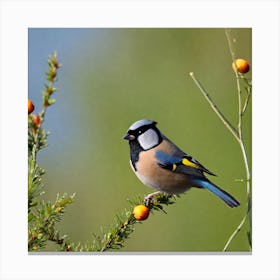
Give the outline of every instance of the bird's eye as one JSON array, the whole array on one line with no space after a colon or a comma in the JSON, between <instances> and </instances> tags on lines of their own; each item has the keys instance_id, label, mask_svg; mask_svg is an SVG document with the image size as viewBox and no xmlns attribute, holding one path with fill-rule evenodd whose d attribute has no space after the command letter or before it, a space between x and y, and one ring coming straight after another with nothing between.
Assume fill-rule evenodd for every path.
<instances>
[{"instance_id":1,"label":"bird's eye","mask_svg":"<svg viewBox=\"0 0 280 280\"><path fill-rule=\"evenodd\" d=\"M138 132L139 136L142 132L140 129Z\"/></svg>"}]
</instances>

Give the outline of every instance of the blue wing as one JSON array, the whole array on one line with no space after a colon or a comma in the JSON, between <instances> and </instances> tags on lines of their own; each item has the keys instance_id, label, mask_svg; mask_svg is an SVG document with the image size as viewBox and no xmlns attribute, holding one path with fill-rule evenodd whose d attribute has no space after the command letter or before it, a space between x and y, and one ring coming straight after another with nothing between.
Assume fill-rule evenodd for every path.
<instances>
[{"instance_id":1,"label":"blue wing","mask_svg":"<svg viewBox=\"0 0 280 280\"><path fill-rule=\"evenodd\" d=\"M165 165L171 165L179 163L182 159L183 158L179 157L172 156L160 150L156 151L155 155L160 164Z\"/></svg>"},{"instance_id":2,"label":"blue wing","mask_svg":"<svg viewBox=\"0 0 280 280\"><path fill-rule=\"evenodd\" d=\"M212 183L203 175L203 172L206 172L214 176L214 174L201 165L198 161L194 160L190 156L186 155L182 157L178 157L169 155L162 151L158 150L155 154L158 161L158 165L162 168L167 169L174 172L178 172L184 174L189 175L189 179L192 185L197 187L206 189L210 191L225 202L225 203L231 207L236 207L240 205L238 201L228 193Z\"/></svg>"},{"instance_id":3,"label":"blue wing","mask_svg":"<svg viewBox=\"0 0 280 280\"><path fill-rule=\"evenodd\" d=\"M207 169L201 164L196 160L194 158L187 154L183 154L183 156L181 157L173 156L166 153L160 150L159 150L157 151L156 151L155 155L158 161L158 165L163 168L170 170L174 172L181 173L189 175L195 175L200 177L203 176L203 172L205 172L211 175L216 175Z\"/></svg>"}]
</instances>

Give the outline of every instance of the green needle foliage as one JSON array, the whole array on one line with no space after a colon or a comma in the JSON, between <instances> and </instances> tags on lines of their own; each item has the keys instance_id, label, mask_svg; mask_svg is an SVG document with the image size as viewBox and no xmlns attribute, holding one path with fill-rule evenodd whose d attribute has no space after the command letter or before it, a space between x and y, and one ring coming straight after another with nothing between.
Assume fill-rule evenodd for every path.
<instances>
[{"instance_id":1,"label":"green needle foliage","mask_svg":"<svg viewBox=\"0 0 280 280\"><path fill-rule=\"evenodd\" d=\"M143 199L140 197L132 201L130 201L131 207L125 210L121 215L117 216L115 222L114 226L110 229L108 233L102 232L102 237L94 235L95 238L93 242L94 246L93 251L102 251L100 252L106 251L110 249L119 249L124 247L124 242L134 230L134 224L142 222L135 219L133 213L133 209L135 205L144 204ZM154 211L158 211L167 212L163 209L163 205L167 206L173 204L178 196L165 194L161 193L155 197L146 205L151 213Z\"/></svg>"},{"instance_id":2,"label":"green needle foliage","mask_svg":"<svg viewBox=\"0 0 280 280\"><path fill-rule=\"evenodd\" d=\"M45 89L43 92L43 106L42 110L38 115L34 114L29 114L28 119L28 247L29 251L37 251L45 247L47 241L53 241L61 245L62 248L68 247L65 244L66 236L61 236L55 228L56 223L60 221L63 215L66 206L72 203L75 194L69 196L66 194L58 195L54 203L49 201L45 202L42 198L44 191L44 186L42 178L46 171L40 167L37 162L37 154L39 151L47 146L47 138L48 134L42 127L46 111L48 107L55 103L55 100L50 97L57 90L53 87L56 77L57 70L61 67L60 66L57 61L57 53L51 56L48 59L49 68L46 74L48 83L45 85Z\"/></svg>"}]
</instances>

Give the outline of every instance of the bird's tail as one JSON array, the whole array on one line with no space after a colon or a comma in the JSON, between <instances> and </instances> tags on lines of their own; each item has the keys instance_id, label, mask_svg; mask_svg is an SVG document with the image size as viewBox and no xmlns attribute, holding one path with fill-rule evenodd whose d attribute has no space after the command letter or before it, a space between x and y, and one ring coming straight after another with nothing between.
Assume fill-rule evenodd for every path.
<instances>
[{"instance_id":1,"label":"bird's tail","mask_svg":"<svg viewBox=\"0 0 280 280\"><path fill-rule=\"evenodd\" d=\"M234 207L238 207L240 204L237 200L228 193L212 183L210 181L201 179L194 179L194 183L199 187L202 187L210 191L221 199L229 206L233 208Z\"/></svg>"}]
</instances>

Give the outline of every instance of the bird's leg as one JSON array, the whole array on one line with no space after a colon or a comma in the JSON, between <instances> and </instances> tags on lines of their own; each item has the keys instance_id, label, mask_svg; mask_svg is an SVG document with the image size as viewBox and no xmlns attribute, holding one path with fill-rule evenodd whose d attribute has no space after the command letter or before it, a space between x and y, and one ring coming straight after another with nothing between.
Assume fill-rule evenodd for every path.
<instances>
[{"instance_id":1,"label":"bird's leg","mask_svg":"<svg viewBox=\"0 0 280 280\"><path fill-rule=\"evenodd\" d=\"M144 199L144 203L145 205L149 205L149 204L152 200L154 196L161 194L163 193L161 191L157 191L152 193L151 193L147 195Z\"/></svg>"}]
</instances>

